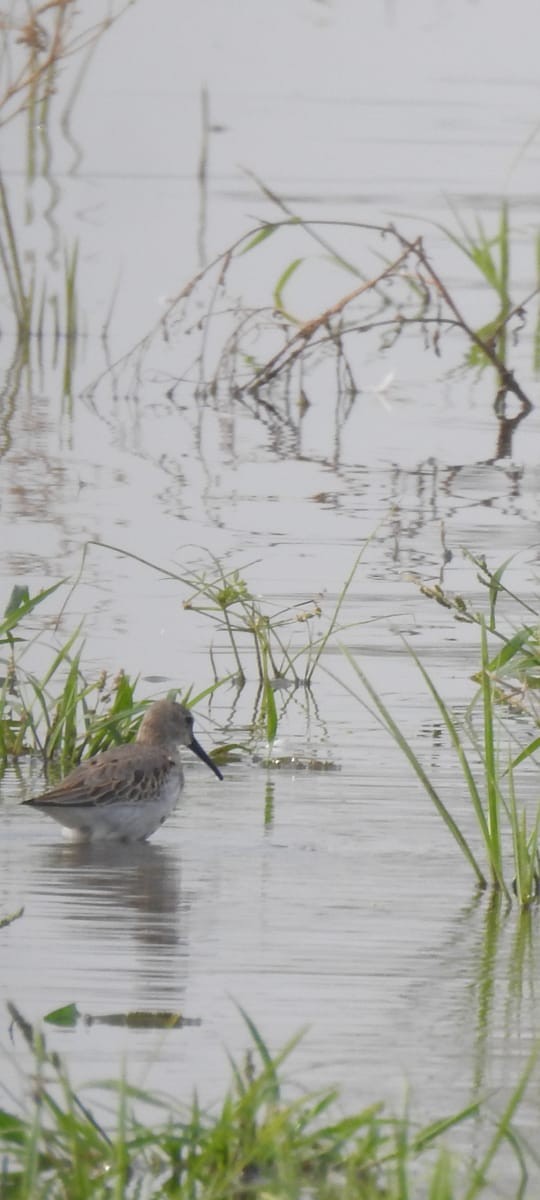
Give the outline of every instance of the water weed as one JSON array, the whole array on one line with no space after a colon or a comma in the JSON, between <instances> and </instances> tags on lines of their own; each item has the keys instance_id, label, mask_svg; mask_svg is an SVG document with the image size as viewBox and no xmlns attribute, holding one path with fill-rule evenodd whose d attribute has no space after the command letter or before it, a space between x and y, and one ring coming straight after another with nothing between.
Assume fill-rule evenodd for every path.
<instances>
[{"instance_id":1,"label":"water weed","mask_svg":"<svg viewBox=\"0 0 540 1200\"><path fill-rule=\"evenodd\" d=\"M26 663L42 632L29 637L25 624L26 618L60 587L59 583L31 597L27 588L14 588L0 625L0 669L4 670L0 683L0 759L15 758L28 753L39 753L46 764L53 762L63 774L80 760L134 738L147 701L136 696L136 682L121 670L111 679L105 670L89 680L82 666L83 642L80 629L76 629L52 654L50 663L39 677ZM216 689L222 681L216 681L197 694L190 688L189 703L194 704Z\"/></svg>"},{"instance_id":2,"label":"water weed","mask_svg":"<svg viewBox=\"0 0 540 1200\"><path fill-rule=\"evenodd\" d=\"M528 829L526 814L517 808L511 763L509 772L501 767L499 743L494 705L494 682L490 668L486 628L480 619L481 643L480 693L476 705L481 710L481 728L479 732L471 722L458 722L444 701L429 674L412 648L405 642L407 650L422 675L444 725L457 760L484 848L488 872L482 868L468 838L454 818L419 759L415 751L353 655L344 647L343 652L371 702L369 710L388 732L405 756L437 811L471 867L479 887L486 887L489 878L493 887L501 890L510 900L510 886L505 875L503 850L505 833L510 830L516 875L514 889L522 907L528 906L537 895L539 878L538 835L540 824L540 805L538 805L532 831ZM363 696L339 680L360 703L366 704ZM467 741L473 746L474 763L466 747Z\"/></svg>"},{"instance_id":3,"label":"water weed","mask_svg":"<svg viewBox=\"0 0 540 1200\"><path fill-rule=\"evenodd\" d=\"M256 692L251 721L253 733L263 732L270 744L275 739L280 718L287 705L286 698L279 708L275 697L283 692L287 698L297 687L310 688L320 660L330 638L350 627L339 624L339 615L371 538L367 538L356 558L330 614L326 616L318 599L308 597L304 602L282 609L254 592L245 577L246 567L229 569L212 554L205 555L211 565L175 572L120 548L103 543L88 543L88 545L122 554L187 588L189 595L183 602L184 610L199 614L209 621L221 643L225 642L232 655L231 669L226 675L241 690L249 679L255 680ZM323 625L322 633L312 631L315 624ZM215 664L213 648L210 648L211 662ZM215 684L220 683L214 664Z\"/></svg>"},{"instance_id":4,"label":"water weed","mask_svg":"<svg viewBox=\"0 0 540 1200\"><path fill-rule=\"evenodd\" d=\"M233 691L232 710L240 693L246 688L250 715L244 747L258 746L262 737L271 748L294 694L300 692L300 707L307 724L314 704L310 689L329 641L352 626L340 623L341 611L360 565L366 542L326 615L316 597L284 609L256 594L249 584L245 568L228 569L215 556L207 555L210 566L187 569L182 573L169 571L135 555L127 555L180 584L187 595L182 608L209 621L213 637L208 649L208 658L213 677L202 689L187 688L182 698L191 705L211 696L226 683ZM31 597L26 588L15 588L0 627L0 669L4 667L0 698L0 760L37 752L63 774L84 758L134 738L146 701L136 693L137 682L122 670L112 677L105 670L89 677L84 665L84 644L81 627L74 630L59 646L48 650L49 663L38 675L33 667L35 648L43 649L46 626L30 637L25 621L61 584ZM311 754L308 759L295 760L298 765L321 770L332 764ZM240 748L238 743L229 741L216 750L221 763ZM81 576L80 572L62 606L61 614ZM100 550L124 551L99 543ZM283 766L285 761L281 755L275 764Z\"/></svg>"},{"instance_id":5,"label":"water weed","mask_svg":"<svg viewBox=\"0 0 540 1200\"><path fill-rule=\"evenodd\" d=\"M515 877L512 885L521 908L525 909L538 898L540 887L540 860L539 847L540 825L540 803L538 804L532 829L529 829L527 812L525 808L518 809L514 785L512 765L510 764L508 775L509 785L509 815L512 837Z\"/></svg>"},{"instance_id":6,"label":"water weed","mask_svg":"<svg viewBox=\"0 0 540 1200\"><path fill-rule=\"evenodd\" d=\"M447 227L441 226L446 236L469 260L497 300L499 310L492 319L477 331L479 342L471 345L468 356L470 364L474 366L487 366L489 361L482 349L481 343L490 342L495 344L498 356L505 363L507 358L507 329L509 315L512 309L510 290L511 262L511 233L508 201L504 198L501 203L498 224L493 233L488 233L481 218L476 217L474 228L469 227L456 205L451 206L458 233Z\"/></svg>"},{"instance_id":7,"label":"water weed","mask_svg":"<svg viewBox=\"0 0 540 1200\"><path fill-rule=\"evenodd\" d=\"M499 422L499 450L508 445L514 428L531 409L531 400L512 368L511 353L523 330L539 288L535 266L531 291L516 300L511 294L510 268L512 233L507 203L502 206L497 234L488 235L481 223L473 234L458 213L458 234L444 229L444 236L467 256L493 294L497 305L495 317L479 329L441 274L422 234L410 238L395 224L380 225L338 220L305 220L259 180L255 181L278 211L276 219L249 230L186 283L157 326L114 366L115 374L136 364L137 373L155 337L188 337L191 360L193 331L200 333L200 348L193 371L199 397L229 396L231 403L250 410L259 420L297 432L305 407L307 378L326 359L336 362L337 406L348 408L363 389L359 381L366 351L359 360L358 347L365 343L384 352L409 333L419 333L424 347L439 357L451 340L467 347L469 365L491 365L495 374L494 408ZM317 262L322 286L330 271L328 285L335 295L336 277L353 276L356 283L336 300L308 316L297 314L290 290L307 264ZM273 239L276 260L283 244L282 261L277 278L270 282L267 307L251 304L245 268L246 256L260 257L262 273L266 268L268 239ZM92 396L104 375L87 389ZM346 233L347 255L339 248ZM507 411L507 402L514 397L513 412ZM295 246L289 258L285 247Z\"/></svg>"},{"instance_id":8,"label":"water weed","mask_svg":"<svg viewBox=\"0 0 540 1200\"><path fill-rule=\"evenodd\" d=\"M191 1104L132 1087L125 1078L92 1087L99 1099L91 1108L87 1090L74 1090L65 1062L48 1047L46 1036L10 1004L14 1035L24 1040L33 1058L32 1087L22 1108L5 1107L0 1111L1 1187L6 1200L40 1200L73 1197L96 1200L158 1196L187 1200L195 1195L207 1200L233 1200L240 1195L253 1200L266 1196L294 1200L303 1193L315 1200L403 1200L409 1195L423 1195L433 1200L471 1200L479 1194L495 1194L490 1172L504 1143L513 1150L519 1179L516 1190L505 1194L519 1196L526 1167L526 1152L514 1121L538 1056L532 1054L492 1134L484 1138L485 1145L470 1165L448 1144L453 1131L472 1125L477 1147L480 1107L477 1102L421 1126L406 1112L401 1118L388 1115L378 1101L348 1116L339 1111L336 1091L294 1097L283 1067L299 1038L295 1038L279 1053L273 1055L252 1020L243 1012L250 1044L244 1062L231 1061L231 1084L221 1103L207 1110L195 1096ZM115 1114L103 1119L103 1096L116 1097Z\"/></svg>"},{"instance_id":9,"label":"water weed","mask_svg":"<svg viewBox=\"0 0 540 1200\"><path fill-rule=\"evenodd\" d=\"M472 605L466 598L443 588L442 583L425 584L409 573L408 578L418 584L420 593L448 610L459 623L474 624L484 629L501 645L496 653L489 656L485 668L493 682L492 697L495 704L512 712L520 712L531 718L536 725L540 725L540 712L537 699L540 682L540 613L504 583L504 577L512 561L513 555L497 567L491 569L485 559L464 550L464 555L476 568L476 581L485 590L487 598L487 611ZM540 744L540 739L535 737L527 746L522 748L513 763L517 765L535 752ZM511 619L498 614L502 600L508 601L511 606ZM482 677L480 672L472 676L480 685ZM528 622L521 626L519 618L524 613Z\"/></svg>"},{"instance_id":10,"label":"water weed","mask_svg":"<svg viewBox=\"0 0 540 1200\"><path fill-rule=\"evenodd\" d=\"M478 885L483 888L487 882L485 875L467 839L430 779L412 747L353 655L344 647L343 652L375 707L368 709L389 733L406 757L440 816L473 870ZM456 738L458 754L474 805L477 799L477 789L468 761L463 751L459 737L445 705L429 680L430 689L445 721ZM477 815L485 836L484 841L489 838L483 807L478 798L478 808ZM337 680L360 704L366 704L362 696L342 680Z\"/></svg>"}]
</instances>

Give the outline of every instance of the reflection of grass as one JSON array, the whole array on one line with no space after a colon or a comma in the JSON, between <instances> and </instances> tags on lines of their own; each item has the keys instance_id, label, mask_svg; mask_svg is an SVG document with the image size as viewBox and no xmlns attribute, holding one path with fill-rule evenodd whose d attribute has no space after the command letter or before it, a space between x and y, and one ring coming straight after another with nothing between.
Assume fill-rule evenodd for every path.
<instances>
[{"instance_id":1,"label":"reflection of grass","mask_svg":"<svg viewBox=\"0 0 540 1200\"><path fill-rule=\"evenodd\" d=\"M318 1200L401 1200L421 1194L434 1200L472 1200L486 1191L491 1171L502 1145L522 1179L526 1171L527 1151L513 1123L538 1055L533 1053L483 1150L478 1150L478 1128L475 1120L475 1155L467 1167L445 1144L454 1129L465 1126L482 1111L477 1103L421 1126L408 1115L392 1119L377 1102L347 1117L335 1111L335 1092L287 1098L282 1066L298 1039L293 1039L281 1053L273 1056L251 1019L243 1013L251 1045L243 1065L231 1060L232 1081L221 1105L208 1112L195 1097L190 1105L133 1087L123 1078L106 1086L118 1097L115 1123L106 1129L71 1083L65 1062L48 1048L46 1038L10 1004L13 1025L32 1053L34 1064L30 1097L22 1111L0 1111L0 1145L3 1158L2 1194L17 1200L41 1200L75 1196L79 1200L104 1200L108 1197L168 1196L173 1200L263 1200L294 1200L303 1195ZM143 1106L147 1124L136 1114Z\"/></svg>"},{"instance_id":2,"label":"reflection of grass","mask_svg":"<svg viewBox=\"0 0 540 1200\"><path fill-rule=\"evenodd\" d=\"M37 280L35 264L25 269L24 260L19 248L8 195L3 179L0 174L0 257L17 331L18 354L26 364L30 361L32 340L40 343L48 335L55 345L61 339L65 341L66 347L64 373L64 394L70 394L75 342L79 332L77 322L77 280L78 246L76 242L70 251L65 250L63 262L63 277L58 291L45 277L40 286Z\"/></svg>"},{"instance_id":3,"label":"reflection of grass","mask_svg":"<svg viewBox=\"0 0 540 1200\"><path fill-rule=\"evenodd\" d=\"M62 67L66 59L81 56L82 66L60 115L64 135L68 138L70 113L91 55L99 40L128 6L129 0L113 0L92 14L92 24L86 28L82 25L75 0L46 0L36 3L14 5L3 21L0 49L0 126L13 119L26 125L26 183L31 186L38 175L48 179L52 190L59 193L59 188L52 176L52 154L49 128L52 110L57 108L62 96ZM23 199L10 197L5 179L0 176L0 266L17 336L17 343L13 367L6 384L6 393L10 401L16 394L12 385L26 366L33 365L35 357L42 366L43 339L50 338L54 366L58 359L58 347L62 343L64 351L62 369L64 396L71 396L76 345L80 330L77 317L78 263L78 243L65 244L61 268L54 266L60 241L57 229L51 244L38 251L28 249L26 239L34 214L34 203L30 186L23 194ZM46 216L53 227L53 205Z\"/></svg>"}]
</instances>

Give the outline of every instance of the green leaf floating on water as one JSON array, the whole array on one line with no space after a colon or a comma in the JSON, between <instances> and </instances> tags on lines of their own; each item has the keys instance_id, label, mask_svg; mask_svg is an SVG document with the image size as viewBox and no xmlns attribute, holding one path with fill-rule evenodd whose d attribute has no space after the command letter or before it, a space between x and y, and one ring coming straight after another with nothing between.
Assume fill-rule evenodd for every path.
<instances>
[{"instance_id":1,"label":"green leaf floating on water","mask_svg":"<svg viewBox=\"0 0 540 1200\"><path fill-rule=\"evenodd\" d=\"M43 1018L45 1022L58 1026L65 1027L75 1027L81 1018L81 1014L75 1002L71 1003L50 1012Z\"/></svg>"},{"instance_id":2,"label":"green leaf floating on water","mask_svg":"<svg viewBox=\"0 0 540 1200\"><path fill-rule=\"evenodd\" d=\"M8 926L22 916L24 912L24 906L15 912L5 917L0 917L0 929Z\"/></svg>"}]
</instances>

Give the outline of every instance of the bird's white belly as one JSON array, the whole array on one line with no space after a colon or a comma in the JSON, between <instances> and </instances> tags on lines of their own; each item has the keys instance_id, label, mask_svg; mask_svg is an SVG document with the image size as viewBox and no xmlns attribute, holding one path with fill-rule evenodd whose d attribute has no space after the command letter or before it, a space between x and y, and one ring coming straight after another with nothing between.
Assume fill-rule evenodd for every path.
<instances>
[{"instance_id":1,"label":"bird's white belly","mask_svg":"<svg viewBox=\"0 0 540 1200\"><path fill-rule=\"evenodd\" d=\"M63 835L71 841L82 842L103 840L116 841L138 841L146 839L161 825L174 809L182 789L182 776L174 771L162 785L158 796L145 799L130 799L122 798L78 809L49 811L63 826Z\"/></svg>"}]
</instances>

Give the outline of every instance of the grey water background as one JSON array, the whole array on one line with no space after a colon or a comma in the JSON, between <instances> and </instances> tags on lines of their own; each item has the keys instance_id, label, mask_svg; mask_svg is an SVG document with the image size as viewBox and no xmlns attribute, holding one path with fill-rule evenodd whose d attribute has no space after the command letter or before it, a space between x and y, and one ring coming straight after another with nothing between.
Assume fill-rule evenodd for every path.
<instances>
[{"instance_id":1,"label":"grey water background","mask_svg":"<svg viewBox=\"0 0 540 1200\"><path fill-rule=\"evenodd\" d=\"M345 638L419 749L467 829L467 799L436 715L398 634L409 636L449 702L464 707L472 697L478 636L418 595L409 573L486 603L462 546L496 564L514 552L512 590L536 603L538 549L538 416L536 410L517 428L507 457L498 458L493 378L457 370L466 347L445 348L441 362L410 336L385 353L372 341L358 348L362 394L342 428L329 366L309 378L310 406L295 438L277 438L251 410L198 399L180 339L152 340L136 373L121 365L89 393L90 384L143 337L199 266L275 210L248 172L254 172L302 217L400 223L423 236L475 325L491 310L485 286L437 226L453 224L451 207L496 229L502 196L510 202L515 297L534 287L534 240L538 226L538 10L526 1L514 23L501 2L314 3L150 4L139 0L98 44L66 125L52 124L47 172L27 183L21 122L3 130L3 172L19 204L20 237L28 252L58 270L64 238L80 238L79 298L85 322L69 396L48 350L21 379L15 401L3 414L0 489L1 583L6 602L15 581L37 588L77 573L86 541L108 542L178 572L208 551L243 569L251 588L282 608L315 598L329 614L360 547L371 537L342 616L354 626ZM471 876L395 747L332 677L320 672L307 718L304 697L294 698L280 727L276 753L333 763L335 770L265 769L261 758L230 764L223 786L190 762L182 805L149 845L128 848L63 846L56 827L17 805L42 780L37 762L8 769L2 781L1 912L25 905L24 917L2 932L1 992L33 1019L72 999L91 1017L135 1009L180 1011L194 1023L166 1034L92 1024L53 1036L81 1080L112 1073L127 1055L132 1081L211 1100L230 1076L225 1048L239 1056L249 1041L235 1001L246 1009L274 1050L307 1026L288 1071L303 1088L339 1083L346 1107L382 1098L399 1107L406 1087L427 1116L455 1108L496 1085L490 1104L502 1105L537 1037L537 912L521 921L474 895ZM139 674L145 694L208 681L209 624L183 608L186 590L132 560L93 546L56 632L57 600L48 604L50 647L84 618L86 664ZM290 288L291 304L307 319L352 286L319 256ZM296 245L290 234L246 260L242 285L263 305ZM199 719L198 734L207 748L249 721L253 679L236 706L223 688ZM206 191L200 194L201 89L207 88L211 127ZM520 380L536 400L530 331L513 352ZM336 644L323 660L336 675L351 678ZM524 1124L538 1122L537 1082L524 1109ZM115 294L108 349L99 335ZM9 376L14 343L7 332L1 349ZM217 663L230 662L218 638ZM533 774L522 787L535 799ZM66 66L66 96L75 76Z\"/></svg>"}]
</instances>

